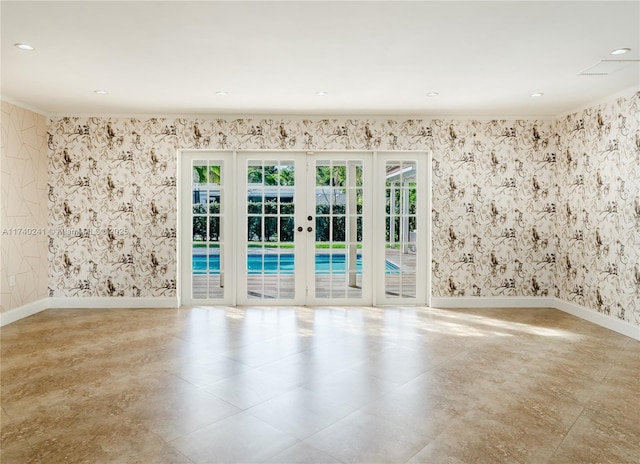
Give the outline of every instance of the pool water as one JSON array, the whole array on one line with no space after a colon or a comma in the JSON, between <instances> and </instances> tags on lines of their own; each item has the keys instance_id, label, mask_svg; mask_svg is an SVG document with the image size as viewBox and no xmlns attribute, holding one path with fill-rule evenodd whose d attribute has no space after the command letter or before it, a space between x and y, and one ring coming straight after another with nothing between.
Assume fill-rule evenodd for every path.
<instances>
[{"instance_id":1,"label":"pool water","mask_svg":"<svg viewBox=\"0 0 640 464\"><path fill-rule=\"evenodd\" d=\"M249 254L247 258L248 274L294 274L294 254ZM315 259L315 268L316 274L322 275L331 274L344 274L346 267L346 254L316 254ZM194 255L192 258L193 274L205 274L207 267L207 255ZM220 259L219 255L209 255L209 274L218 274L220 270ZM399 268L389 261L385 261L386 274L398 273ZM357 274L362 274L362 256L359 254L356 262Z\"/></svg>"}]
</instances>

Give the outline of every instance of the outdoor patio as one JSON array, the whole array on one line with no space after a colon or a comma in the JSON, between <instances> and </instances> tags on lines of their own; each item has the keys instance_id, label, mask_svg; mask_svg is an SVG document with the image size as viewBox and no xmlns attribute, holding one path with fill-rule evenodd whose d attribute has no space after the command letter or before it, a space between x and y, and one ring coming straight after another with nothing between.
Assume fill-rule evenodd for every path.
<instances>
[{"instance_id":1,"label":"outdoor patio","mask_svg":"<svg viewBox=\"0 0 640 464\"><path fill-rule=\"evenodd\" d=\"M391 297L414 298L416 294L416 254L411 252L403 253L396 249L386 249L386 260L401 270L385 274L385 293ZM257 300L266 299L294 299L294 274L250 274L247 279L248 283L247 288L248 298ZM319 274L315 276L315 297L322 299L356 299L362 297L362 277L359 273L356 278L356 287L349 287L348 282L348 275L344 273L329 274ZM224 293L220 274L193 274L193 299L223 299ZM322 250L323 254L329 250ZM209 284L207 289L207 280Z\"/></svg>"}]
</instances>

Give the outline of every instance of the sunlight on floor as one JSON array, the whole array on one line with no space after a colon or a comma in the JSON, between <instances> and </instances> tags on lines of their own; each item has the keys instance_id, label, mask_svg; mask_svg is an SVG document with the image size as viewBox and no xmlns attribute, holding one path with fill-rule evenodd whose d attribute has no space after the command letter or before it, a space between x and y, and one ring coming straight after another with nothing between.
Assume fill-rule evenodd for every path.
<instances>
[{"instance_id":1,"label":"sunlight on floor","mask_svg":"<svg viewBox=\"0 0 640 464\"><path fill-rule=\"evenodd\" d=\"M564 338L568 340L580 340L581 336L566 330L544 326L544 319L541 319L540 324L517 322L502 319L495 315L496 311L523 311L520 309L486 310L493 315L479 315L477 310L451 309L447 310L425 307L384 308L364 307L276 307L218 308L201 306L194 308L192 319L195 325L201 318L211 322L213 318L221 323L225 320L247 322L250 331L257 330L263 331L272 330L274 326L290 329L302 324L298 329L298 334L302 336L320 335L327 324L338 325L347 333L355 333L361 329L365 321L382 321L378 335L382 337L395 337L401 332L406 339L408 327L415 327L417 335L427 332L464 337L486 337L490 336L511 337L527 334L548 337ZM303 323L312 323L307 328ZM530 309L534 314L537 309ZM259 321L260 326L253 325Z\"/></svg>"}]
</instances>

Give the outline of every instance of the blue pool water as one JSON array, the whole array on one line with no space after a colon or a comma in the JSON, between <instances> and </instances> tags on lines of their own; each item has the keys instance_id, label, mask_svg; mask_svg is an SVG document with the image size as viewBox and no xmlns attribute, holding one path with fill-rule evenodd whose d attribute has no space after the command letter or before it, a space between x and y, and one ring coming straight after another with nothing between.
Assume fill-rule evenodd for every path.
<instances>
[{"instance_id":1,"label":"blue pool water","mask_svg":"<svg viewBox=\"0 0 640 464\"><path fill-rule=\"evenodd\" d=\"M249 254L247 258L247 265L249 274L294 274L294 254ZM343 254L316 254L315 259L315 266L316 274L344 274L346 266L346 256ZM194 255L192 259L192 268L194 274L202 274L206 273L207 260L207 255ZM209 255L209 272L213 274L219 273L220 267L220 262L219 255ZM399 272L399 268L391 262L385 261L386 273L391 274ZM362 270L361 255L358 254L356 263L357 269L357 273L361 274Z\"/></svg>"}]
</instances>

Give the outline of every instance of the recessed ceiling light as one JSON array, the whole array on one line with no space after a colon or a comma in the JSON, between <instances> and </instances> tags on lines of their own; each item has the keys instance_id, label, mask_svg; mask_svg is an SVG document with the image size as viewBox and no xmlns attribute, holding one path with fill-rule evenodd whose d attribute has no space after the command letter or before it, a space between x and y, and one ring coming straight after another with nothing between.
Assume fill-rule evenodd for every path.
<instances>
[{"instance_id":1,"label":"recessed ceiling light","mask_svg":"<svg viewBox=\"0 0 640 464\"><path fill-rule=\"evenodd\" d=\"M35 48L27 44L23 43L15 43L14 46L19 49L25 51L34 51L35 49Z\"/></svg>"},{"instance_id":2,"label":"recessed ceiling light","mask_svg":"<svg viewBox=\"0 0 640 464\"><path fill-rule=\"evenodd\" d=\"M544 93L538 92L537 93L533 93L529 96L534 97L541 97L545 94Z\"/></svg>"},{"instance_id":3,"label":"recessed ceiling light","mask_svg":"<svg viewBox=\"0 0 640 464\"><path fill-rule=\"evenodd\" d=\"M316 92L316 95L319 96L327 96L328 94L328 92L324 91L320 91Z\"/></svg>"},{"instance_id":4,"label":"recessed ceiling light","mask_svg":"<svg viewBox=\"0 0 640 464\"><path fill-rule=\"evenodd\" d=\"M224 96L228 95L228 92L226 91L217 91L215 94L219 96Z\"/></svg>"},{"instance_id":5,"label":"recessed ceiling light","mask_svg":"<svg viewBox=\"0 0 640 464\"><path fill-rule=\"evenodd\" d=\"M439 93L437 92L431 92L427 93L427 96L430 97L435 97L439 95Z\"/></svg>"},{"instance_id":6,"label":"recessed ceiling light","mask_svg":"<svg viewBox=\"0 0 640 464\"><path fill-rule=\"evenodd\" d=\"M632 50L629 48L619 48L621 49L616 49L610 52L611 55L621 55L627 53Z\"/></svg>"},{"instance_id":7,"label":"recessed ceiling light","mask_svg":"<svg viewBox=\"0 0 640 464\"><path fill-rule=\"evenodd\" d=\"M108 91L99 89L98 90L94 90L94 93L100 95L107 95L108 93Z\"/></svg>"}]
</instances>

